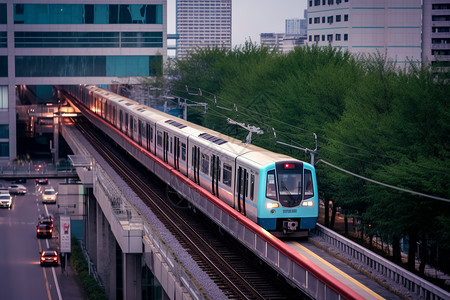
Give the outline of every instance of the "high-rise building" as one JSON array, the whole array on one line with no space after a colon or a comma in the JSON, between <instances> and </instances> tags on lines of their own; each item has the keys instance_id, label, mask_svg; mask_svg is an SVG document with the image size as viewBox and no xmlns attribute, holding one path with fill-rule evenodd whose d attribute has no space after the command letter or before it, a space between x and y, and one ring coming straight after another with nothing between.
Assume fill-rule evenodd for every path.
<instances>
[{"instance_id":1,"label":"high-rise building","mask_svg":"<svg viewBox=\"0 0 450 300\"><path fill-rule=\"evenodd\" d=\"M306 36L307 34L307 23L306 19L294 18L296 19L286 19L285 22L285 34L288 35L299 35Z\"/></svg>"},{"instance_id":2,"label":"high-rise building","mask_svg":"<svg viewBox=\"0 0 450 300\"><path fill-rule=\"evenodd\" d=\"M199 48L210 47L218 47L231 49L232 19L232 0L176 0L176 28L178 37L177 42L177 58L184 58L190 51L194 51Z\"/></svg>"},{"instance_id":3,"label":"high-rise building","mask_svg":"<svg viewBox=\"0 0 450 300\"><path fill-rule=\"evenodd\" d=\"M353 53L373 54L377 52L396 62L397 66L401 67L407 65L411 61L421 62L422 58L422 33L423 27L422 19L423 13L422 0L370 0L366 1L348 0L308 0L308 45L315 44L321 46L329 45L346 49Z\"/></svg>"},{"instance_id":4,"label":"high-rise building","mask_svg":"<svg viewBox=\"0 0 450 300\"><path fill-rule=\"evenodd\" d=\"M438 63L442 66L449 68L450 66L450 1L446 0L424 0L423 5L423 18L422 51L422 61L433 64Z\"/></svg>"},{"instance_id":5,"label":"high-rise building","mask_svg":"<svg viewBox=\"0 0 450 300\"><path fill-rule=\"evenodd\" d=\"M130 0L126 1L112 0L91 0L87 1L77 0L66 1L62 0L30 0L24 1L0 0L0 162L9 161L16 157L16 96L27 86L32 86L35 93L45 90L54 85L132 83L138 83L139 78L152 75L161 70L167 55L167 0Z\"/></svg>"}]
</instances>

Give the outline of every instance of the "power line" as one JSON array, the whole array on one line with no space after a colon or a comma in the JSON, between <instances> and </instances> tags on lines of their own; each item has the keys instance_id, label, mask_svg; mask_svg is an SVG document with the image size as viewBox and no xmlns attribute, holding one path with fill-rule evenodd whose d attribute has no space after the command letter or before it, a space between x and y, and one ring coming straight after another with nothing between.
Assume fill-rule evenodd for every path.
<instances>
[{"instance_id":1,"label":"power line","mask_svg":"<svg viewBox=\"0 0 450 300\"><path fill-rule=\"evenodd\" d=\"M450 199L443 198L426 194L418 192L413 191L406 189L394 186L388 184L373 180L363 176L356 174L325 161L326 160L318 159L317 163L321 162L325 163L325 164L343 172L351 175L364 180L383 186L393 189L405 192L412 194L421 196L432 199L441 201L450 202Z\"/></svg>"}]
</instances>

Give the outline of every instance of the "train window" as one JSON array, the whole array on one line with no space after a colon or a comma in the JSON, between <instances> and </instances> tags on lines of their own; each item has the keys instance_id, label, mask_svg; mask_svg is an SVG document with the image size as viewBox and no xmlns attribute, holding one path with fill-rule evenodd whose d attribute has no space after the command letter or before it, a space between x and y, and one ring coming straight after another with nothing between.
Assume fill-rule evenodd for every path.
<instances>
[{"instance_id":1,"label":"train window","mask_svg":"<svg viewBox=\"0 0 450 300\"><path fill-rule=\"evenodd\" d=\"M134 120L132 119L134 119L131 115L130 118L129 122L130 121L129 123L131 124L129 124L130 128L130 132L131 134L134 130Z\"/></svg>"},{"instance_id":2,"label":"train window","mask_svg":"<svg viewBox=\"0 0 450 300\"><path fill-rule=\"evenodd\" d=\"M127 134L128 130L129 122L128 113L125 113L125 123L124 121L125 127L125 131Z\"/></svg>"},{"instance_id":3,"label":"train window","mask_svg":"<svg viewBox=\"0 0 450 300\"><path fill-rule=\"evenodd\" d=\"M273 170L269 171L268 171L267 175L266 192L266 196L268 199L277 200L276 190L275 175L275 171Z\"/></svg>"},{"instance_id":4,"label":"train window","mask_svg":"<svg viewBox=\"0 0 450 300\"><path fill-rule=\"evenodd\" d=\"M158 131L157 132L157 145L161 147L162 145L162 132Z\"/></svg>"},{"instance_id":5,"label":"train window","mask_svg":"<svg viewBox=\"0 0 450 300\"><path fill-rule=\"evenodd\" d=\"M223 184L227 185L227 186L231 187L232 179L232 167L229 165L225 163L223 165Z\"/></svg>"},{"instance_id":6,"label":"train window","mask_svg":"<svg viewBox=\"0 0 450 300\"><path fill-rule=\"evenodd\" d=\"M136 119L133 118L134 128L134 132L137 132L138 128L137 127L137 123Z\"/></svg>"},{"instance_id":7,"label":"train window","mask_svg":"<svg viewBox=\"0 0 450 300\"><path fill-rule=\"evenodd\" d=\"M255 179L255 175L253 174L251 174L250 179L250 200L253 200L254 198L254 189Z\"/></svg>"},{"instance_id":8,"label":"train window","mask_svg":"<svg viewBox=\"0 0 450 300\"><path fill-rule=\"evenodd\" d=\"M248 172L245 172L245 187L244 185L245 191L245 195L247 199L248 197L248 191L249 183L248 185L249 179Z\"/></svg>"},{"instance_id":9,"label":"train window","mask_svg":"<svg viewBox=\"0 0 450 300\"><path fill-rule=\"evenodd\" d=\"M314 196L314 192L312 178L312 174L310 170L306 170L305 168L304 177L304 184L305 182L304 189L304 199L306 199L310 198Z\"/></svg>"},{"instance_id":10,"label":"train window","mask_svg":"<svg viewBox=\"0 0 450 300\"><path fill-rule=\"evenodd\" d=\"M205 154L202 153L201 158L201 164L202 168L201 169L202 173L209 175L209 156Z\"/></svg>"},{"instance_id":11,"label":"train window","mask_svg":"<svg viewBox=\"0 0 450 300\"><path fill-rule=\"evenodd\" d=\"M184 162L186 159L186 145L185 143L181 143L181 158Z\"/></svg>"}]
</instances>

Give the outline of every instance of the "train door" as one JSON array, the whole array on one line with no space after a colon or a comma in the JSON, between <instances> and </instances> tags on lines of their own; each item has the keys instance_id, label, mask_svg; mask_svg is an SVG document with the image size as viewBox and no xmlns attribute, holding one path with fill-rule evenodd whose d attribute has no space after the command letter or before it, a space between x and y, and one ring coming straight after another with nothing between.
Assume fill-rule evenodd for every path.
<instances>
[{"instance_id":1,"label":"train door","mask_svg":"<svg viewBox=\"0 0 450 300\"><path fill-rule=\"evenodd\" d=\"M219 185L221 169L221 165L219 157L213 154L211 158L211 169L210 173L211 179L211 188L212 194L219 198Z\"/></svg>"},{"instance_id":2,"label":"train door","mask_svg":"<svg viewBox=\"0 0 450 300\"><path fill-rule=\"evenodd\" d=\"M169 145L169 137L167 132L163 132L163 158L164 162L168 163L168 159Z\"/></svg>"},{"instance_id":3,"label":"train door","mask_svg":"<svg viewBox=\"0 0 450 300\"><path fill-rule=\"evenodd\" d=\"M147 139L146 149L151 152L152 152L151 147L152 142L153 144L153 129L150 124L147 123L146 126L146 141Z\"/></svg>"},{"instance_id":4,"label":"train door","mask_svg":"<svg viewBox=\"0 0 450 300\"><path fill-rule=\"evenodd\" d=\"M200 149L198 146L194 146L192 149L192 162L193 172L194 182L198 184L200 184L199 174L200 164Z\"/></svg>"},{"instance_id":5,"label":"train door","mask_svg":"<svg viewBox=\"0 0 450 300\"><path fill-rule=\"evenodd\" d=\"M142 137L144 129L143 122L140 120L138 120L138 144L141 146L143 146L142 139Z\"/></svg>"},{"instance_id":6,"label":"train door","mask_svg":"<svg viewBox=\"0 0 450 300\"><path fill-rule=\"evenodd\" d=\"M174 168L179 171L180 169L179 163L180 155L180 142L179 138L175 136L174 139L174 154L173 152L174 160Z\"/></svg>"},{"instance_id":7,"label":"train door","mask_svg":"<svg viewBox=\"0 0 450 300\"><path fill-rule=\"evenodd\" d=\"M123 111L121 110L119 110L119 130L122 131L123 117Z\"/></svg>"},{"instance_id":8,"label":"train door","mask_svg":"<svg viewBox=\"0 0 450 300\"><path fill-rule=\"evenodd\" d=\"M248 187L248 173L247 169L240 166L238 169L237 178L237 209L241 214L246 215L246 208L245 203L247 195Z\"/></svg>"}]
</instances>

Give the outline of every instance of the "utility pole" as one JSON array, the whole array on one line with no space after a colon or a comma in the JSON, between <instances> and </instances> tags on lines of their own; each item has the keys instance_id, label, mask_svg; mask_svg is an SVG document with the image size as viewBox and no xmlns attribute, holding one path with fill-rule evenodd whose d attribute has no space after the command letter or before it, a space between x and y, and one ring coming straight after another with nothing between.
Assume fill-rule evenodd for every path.
<instances>
[{"instance_id":1,"label":"utility pole","mask_svg":"<svg viewBox=\"0 0 450 300\"><path fill-rule=\"evenodd\" d=\"M240 123L233 120L229 118L227 118L227 122L228 124L237 125L245 129L249 132L244 143L251 144L251 139L252 133L262 134L265 132L258 127L257 127L249 125L245 125L245 123Z\"/></svg>"},{"instance_id":2,"label":"utility pole","mask_svg":"<svg viewBox=\"0 0 450 300\"><path fill-rule=\"evenodd\" d=\"M306 152L304 153L309 153L311 157L310 162L310 164L314 166L315 162L315 157L317 154L317 136L314 132L313 134L315 141L315 149L313 150L296 146L282 142L277 141L276 133L273 127L272 129L274 134L275 142L279 144L294 148Z\"/></svg>"},{"instance_id":3,"label":"utility pole","mask_svg":"<svg viewBox=\"0 0 450 300\"><path fill-rule=\"evenodd\" d=\"M182 98L178 98L178 106L184 108L183 115L184 115L183 118L185 120L187 120L187 107L197 106L201 106L204 107L204 113L206 113L208 106L208 104L206 103L201 103L189 104L187 103L187 99Z\"/></svg>"}]
</instances>

